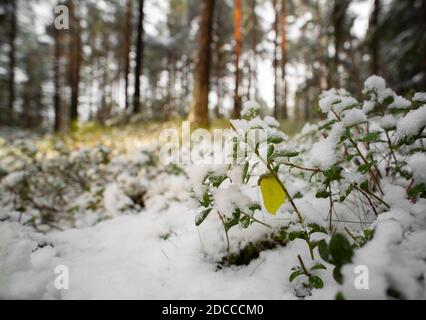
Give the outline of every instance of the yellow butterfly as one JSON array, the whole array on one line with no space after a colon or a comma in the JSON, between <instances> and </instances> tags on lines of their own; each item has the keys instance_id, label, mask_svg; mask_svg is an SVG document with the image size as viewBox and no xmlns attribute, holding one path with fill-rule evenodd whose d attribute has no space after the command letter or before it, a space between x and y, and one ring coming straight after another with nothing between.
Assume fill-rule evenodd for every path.
<instances>
[{"instance_id":1,"label":"yellow butterfly","mask_svg":"<svg viewBox=\"0 0 426 320\"><path fill-rule=\"evenodd\" d=\"M264 175L259 178L258 185L259 183L261 191L265 208L270 214L275 215L280 206L285 203L286 197L285 193L276 178L272 175Z\"/></svg>"}]
</instances>

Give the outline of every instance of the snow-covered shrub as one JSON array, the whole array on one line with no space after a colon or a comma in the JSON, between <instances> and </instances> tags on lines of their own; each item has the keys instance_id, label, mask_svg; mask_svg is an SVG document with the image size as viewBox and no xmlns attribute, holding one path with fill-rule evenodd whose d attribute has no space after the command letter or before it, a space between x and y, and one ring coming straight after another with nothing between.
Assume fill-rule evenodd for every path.
<instances>
[{"instance_id":1,"label":"snow-covered shrub","mask_svg":"<svg viewBox=\"0 0 426 320\"><path fill-rule=\"evenodd\" d=\"M100 203L99 196L106 178L106 167L109 162L109 156L110 150L102 146L92 149L69 150L64 144L56 144L50 155L38 149L30 140L25 141L17 141L1 159L2 164L7 167L9 172L1 179L2 206L18 212L25 216L18 219L30 220L33 225L47 225L54 226L57 221L69 219L83 203L76 204L72 201L85 193L84 203L85 209L95 210Z\"/></svg>"},{"instance_id":2,"label":"snow-covered shrub","mask_svg":"<svg viewBox=\"0 0 426 320\"><path fill-rule=\"evenodd\" d=\"M425 227L426 194L425 173L425 147L426 108L423 92L410 97L399 96L387 87L384 79L374 76L365 81L364 101L358 101L343 89L326 91L320 97L319 108L328 118L317 125L307 125L291 144L279 128L275 119L269 117L261 118L256 114L257 109L251 105L246 114L247 120L232 120L234 135L230 137L235 157L243 155L243 161L228 165L207 167L197 172L193 181L193 197L200 206L195 225L200 225L212 215L222 222L227 250L226 255L234 254L228 234L234 229L250 228L254 224L260 224L283 242L302 241L306 243L307 251L299 253L289 281L294 282L297 295L308 296L312 290L324 288L324 280L332 276L336 282L332 284L338 297L354 297L353 276L348 275L358 263L369 266L383 282L372 291L371 296L376 298L397 297L418 297L425 294L421 271L419 267L406 276L413 283L411 291L403 286L388 269L391 265L402 268L401 262L385 263L375 268L374 254L391 250L399 252L415 231ZM275 193L283 193L287 202L279 208L276 219L263 213L268 205L258 200L262 197L259 185L264 177L276 181ZM401 236L397 242L384 233L382 225L394 220ZM265 141L254 141L247 138L251 131L259 128L267 132Z\"/></svg>"}]
</instances>

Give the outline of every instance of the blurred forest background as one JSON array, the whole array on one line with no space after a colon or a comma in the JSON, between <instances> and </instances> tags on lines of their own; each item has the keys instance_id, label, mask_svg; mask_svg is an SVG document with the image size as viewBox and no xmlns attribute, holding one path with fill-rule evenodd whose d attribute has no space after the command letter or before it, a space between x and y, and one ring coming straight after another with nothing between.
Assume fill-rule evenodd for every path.
<instances>
[{"instance_id":1,"label":"blurred forest background","mask_svg":"<svg viewBox=\"0 0 426 320\"><path fill-rule=\"evenodd\" d=\"M106 125L143 121L164 121L188 118L199 125L207 125L211 120L238 116L245 101L255 100L278 119L296 123L315 120L319 92L326 89L344 87L357 96L362 95L362 83L371 73L383 76L398 93L407 93L407 89L426 90L426 0L376 0L159 0L0 0L0 125L67 132L76 123L90 120ZM69 15L69 31L54 28L54 7L65 4Z\"/></svg>"}]
</instances>

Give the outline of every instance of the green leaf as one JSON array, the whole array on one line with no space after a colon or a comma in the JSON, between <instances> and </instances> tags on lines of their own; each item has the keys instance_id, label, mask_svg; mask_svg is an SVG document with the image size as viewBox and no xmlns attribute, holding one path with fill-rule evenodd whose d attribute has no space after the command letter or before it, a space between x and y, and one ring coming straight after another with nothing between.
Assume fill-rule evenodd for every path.
<instances>
[{"instance_id":1,"label":"green leaf","mask_svg":"<svg viewBox=\"0 0 426 320\"><path fill-rule=\"evenodd\" d=\"M201 224L206 218L210 212L211 212L212 208L208 208L199 213L196 217L195 221L195 225L197 226L201 225Z\"/></svg>"},{"instance_id":2,"label":"green leaf","mask_svg":"<svg viewBox=\"0 0 426 320\"><path fill-rule=\"evenodd\" d=\"M280 136L272 136L267 139L268 144L269 143L276 144L278 144L284 141L284 139Z\"/></svg>"},{"instance_id":3,"label":"green leaf","mask_svg":"<svg viewBox=\"0 0 426 320\"><path fill-rule=\"evenodd\" d=\"M275 149L274 145L269 145L268 148L267 156L267 160L269 161L273 159L273 156Z\"/></svg>"},{"instance_id":4,"label":"green leaf","mask_svg":"<svg viewBox=\"0 0 426 320\"><path fill-rule=\"evenodd\" d=\"M383 105L387 106L388 105L389 105L394 102L394 98L393 96L390 96L386 97L383 101Z\"/></svg>"},{"instance_id":5,"label":"green leaf","mask_svg":"<svg viewBox=\"0 0 426 320\"><path fill-rule=\"evenodd\" d=\"M272 156L271 159L282 158L284 158L295 157L299 155L299 152L294 151L282 150L278 150L280 151L276 151Z\"/></svg>"},{"instance_id":6,"label":"green leaf","mask_svg":"<svg viewBox=\"0 0 426 320\"><path fill-rule=\"evenodd\" d=\"M369 143L378 142L380 137L380 134L377 132L371 132L367 134L359 139L359 141Z\"/></svg>"},{"instance_id":7,"label":"green leaf","mask_svg":"<svg viewBox=\"0 0 426 320\"><path fill-rule=\"evenodd\" d=\"M327 230L323 227L318 224L314 223L312 223L307 226L311 229L309 233L310 234L317 233L321 233L328 234Z\"/></svg>"},{"instance_id":8,"label":"green leaf","mask_svg":"<svg viewBox=\"0 0 426 320\"><path fill-rule=\"evenodd\" d=\"M416 185L412 188L409 189L407 193L410 197L417 197L420 193L421 197L425 197L424 196L422 196L426 194L426 184L422 184L424 183Z\"/></svg>"},{"instance_id":9,"label":"green leaf","mask_svg":"<svg viewBox=\"0 0 426 320\"><path fill-rule=\"evenodd\" d=\"M274 237L274 240L277 241L282 242L286 240L288 235L287 232L286 228L284 227L283 227L279 229L278 234L277 233Z\"/></svg>"},{"instance_id":10,"label":"green leaf","mask_svg":"<svg viewBox=\"0 0 426 320\"><path fill-rule=\"evenodd\" d=\"M324 124L318 128L318 130L322 130L330 128L333 124L337 122L337 120L336 119L332 119L334 120L328 121Z\"/></svg>"},{"instance_id":11,"label":"green leaf","mask_svg":"<svg viewBox=\"0 0 426 320\"><path fill-rule=\"evenodd\" d=\"M368 242L369 241L374 237L375 230L373 229L365 229L363 230L364 236Z\"/></svg>"},{"instance_id":12,"label":"green leaf","mask_svg":"<svg viewBox=\"0 0 426 320\"><path fill-rule=\"evenodd\" d=\"M362 173L367 173L376 163L376 161L373 161L369 162L367 164L363 164L358 167L358 171Z\"/></svg>"},{"instance_id":13,"label":"green leaf","mask_svg":"<svg viewBox=\"0 0 426 320\"><path fill-rule=\"evenodd\" d=\"M315 196L317 197L315 198L327 198L331 195L330 192L329 192L325 190L317 192Z\"/></svg>"},{"instance_id":14,"label":"green leaf","mask_svg":"<svg viewBox=\"0 0 426 320\"><path fill-rule=\"evenodd\" d=\"M298 199L303 198L303 196L301 192L299 191L297 192L293 195L293 199Z\"/></svg>"},{"instance_id":15,"label":"green leaf","mask_svg":"<svg viewBox=\"0 0 426 320\"><path fill-rule=\"evenodd\" d=\"M303 275L304 275L304 272L301 270L296 270L298 271L294 271L293 274L292 272L289 278L289 281L290 283L295 280L298 276Z\"/></svg>"},{"instance_id":16,"label":"green leaf","mask_svg":"<svg viewBox=\"0 0 426 320\"><path fill-rule=\"evenodd\" d=\"M325 270L327 269L326 266L320 263L319 263L315 264L315 265L311 267L310 271L319 270Z\"/></svg>"},{"instance_id":17,"label":"green leaf","mask_svg":"<svg viewBox=\"0 0 426 320\"><path fill-rule=\"evenodd\" d=\"M343 293L340 291L336 294L335 299L336 300L345 300Z\"/></svg>"},{"instance_id":18,"label":"green leaf","mask_svg":"<svg viewBox=\"0 0 426 320\"><path fill-rule=\"evenodd\" d=\"M338 180L342 179L341 173L342 169L342 168L338 166L335 166L330 169L325 171L323 171L323 175L327 178L326 181L326 183L336 180Z\"/></svg>"},{"instance_id":19,"label":"green leaf","mask_svg":"<svg viewBox=\"0 0 426 320\"><path fill-rule=\"evenodd\" d=\"M241 218L239 222L242 228L246 229L250 226L250 222L251 220L249 216L245 216Z\"/></svg>"},{"instance_id":20,"label":"green leaf","mask_svg":"<svg viewBox=\"0 0 426 320\"><path fill-rule=\"evenodd\" d=\"M324 287L324 284L321 278L317 276L313 276L309 277L309 282L312 287L318 289L320 289Z\"/></svg>"},{"instance_id":21,"label":"green leaf","mask_svg":"<svg viewBox=\"0 0 426 320\"><path fill-rule=\"evenodd\" d=\"M288 237L290 241L294 241L296 239L305 239L306 236L304 232L302 231L293 231L289 233Z\"/></svg>"},{"instance_id":22,"label":"green leaf","mask_svg":"<svg viewBox=\"0 0 426 320\"><path fill-rule=\"evenodd\" d=\"M332 263L332 259L330 256L330 254L327 242L325 240L321 240L318 244L318 251L321 258L325 261L329 263Z\"/></svg>"},{"instance_id":23,"label":"green leaf","mask_svg":"<svg viewBox=\"0 0 426 320\"><path fill-rule=\"evenodd\" d=\"M210 175L209 177L209 181L212 183L213 187L217 188L221 185L223 181L227 179L227 176L220 176Z\"/></svg>"},{"instance_id":24,"label":"green leaf","mask_svg":"<svg viewBox=\"0 0 426 320\"><path fill-rule=\"evenodd\" d=\"M333 271L333 277L336 281L337 283L342 284L343 284L343 276L341 272L341 266L336 266Z\"/></svg>"},{"instance_id":25,"label":"green leaf","mask_svg":"<svg viewBox=\"0 0 426 320\"><path fill-rule=\"evenodd\" d=\"M255 211L257 210L261 210L262 209L260 204L256 202L254 203L253 203L249 205L249 209L254 212Z\"/></svg>"},{"instance_id":26,"label":"green leaf","mask_svg":"<svg viewBox=\"0 0 426 320\"><path fill-rule=\"evenodd\" d=\"M247 162L245 162L243 168L243 180L244 184L248 179L246 178L248 177L249 163Z\"/></svg>"},{"instance_id":27,"label":"green leaf","mask_svg":"<svg viewBox=\"0 0 426 320\"><path fill-rule=\"evenodd\" d=\"M369 185L368 180L366 180L360 184L360 188L364 191L369 192Z\"/></svg>"},{"instance_id":28,"label":"green leaf","mask_svg":"<svg viewBox=\"0 0 426 320\"><path fill-rule=\"evenodd\" d=\"M340 234L335 234L331 239L330 241L329 248L330 253L333 258L334 264L337 265L343 265L350 262L352 258L353 254L353 249L350 243L344 235Z\"/></svg>"},{"instance_id":29,"label":"green leaf","mask_svg":"<svg viewBox=\"0 0 426 320\"><path fill-rule=\"evenodd\" d=\"M208 192L209 191L205 191L204 195L203 193L203 198L200 200L199 201L202 206L206 208L210 207L211 202L211 198Z\"/></svg>"}]
</instances>

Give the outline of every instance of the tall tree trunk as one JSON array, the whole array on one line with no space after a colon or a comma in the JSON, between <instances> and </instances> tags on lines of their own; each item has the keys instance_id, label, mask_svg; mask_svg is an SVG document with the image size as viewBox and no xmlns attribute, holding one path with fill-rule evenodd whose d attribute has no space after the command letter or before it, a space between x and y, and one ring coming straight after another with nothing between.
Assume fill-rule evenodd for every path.
<instances>
[{"instance_id":1,"label":"tall tree trunk","mask_svg":"<svg viewBox=\"0 0 426 320\"><path fill-rule=\"evenodd\" d=\"M241 28L242 11L241 4L241 0L234 0L234 36L235 46L234 50L235 58L235 78L234 97L234 101L233 118L239 118L241 110L241 98L239 90L241 72L240 69L240 59L242 43Z\"/></svg>"},{"instance_id":2,"label":"tall tree trunk","mask_svg":"<svg viewBox=\"0 0 426 320\"><path fill-rule=\"evenodd\" d=\"M71 90L70 118L71 124L75 123L78 119L79 81L80 83L81 52L82 48L80 23L75 11L75 5L73 0L70 0L69 3L70 25L72 26L70 35L69 50L69 82Z\"/></svg>"},{"instance_id":3,"label":"tall tree trunk","mask_svg":"<svg viewBox=\"0 0 426 320\"><path fill-rule=\"evenodd\" d=\"M16 59L15 55L16 47L15 41L16 43L17 25L17 6L16 4L17 0L11 0L10 3L10 24L9 43L10 47L9 54L9 66L10 70L9 79L9 108L11 117L13 117L15 99L16 95L15 90L15 75Z\"/></svg>"},{"instance_id":4,"label":"tall tree trunk","mask_svg":"<svg viewBox=\"0 0 426 320\"><path fill-rule=\"evenodd\" d=\"M221 115L222 93L222 87L223 65L224 56L223 47L223 37L222 26L223 22L222 17L222 9L221 2L218 2L216 9L217 10L215 20L216 21L215 26L215 48L216 60L215 71L216 89L217 101L215 109L215 114L218 119Z\"/></svg>"},{"instance_id":5,"label":"tall tree trunk","mask_svg":"<svg viewBox=\"0 0 426 320\"><path fill-rule=\"evenodd\" d=\"M193 99L189 116L189 120L199 126L208 126L208 106L209 84L211 60L211 53L212 31L215 0L202 0L201 17L199 35L199 39L198 58L196 64L194 89L193 92Z\"/></svg>"},{"instance_id":6,"label":"tall tree trunk","mask_svg":"<svg viewBox=\"0 0 426 320\"><path fill-rule=\"evenodd\" d=\"M128 89L129 85L130 65L130 51L132 35L132 10L133 10L132 6L133 0L127 0L126 7L126 22L124 32L124 60L125 76L124 74L125 80L125 105L126 111L129 107L129 98Z\"/></svg>"},{"instance_id":7,"label":"tall tree trunk","mask_svg":"<svg viewBox=\"0 0 426 320\"><path fill-rule=\"evenodd\" d=\"M278 51L279 45L278 40L279 18L279 12L277 8L277 0L273 0L273 7L275 15L274 24L273 22L274 40L274 49L273 58L274 80L274 118L279 119L280 114L279 114L278 91Z\"/></svg>"},{"instance_id":8,"label":"tall tree trunk","mask_svg":"<svg viewBox=\"0 0 426 320\"><path fill-rule=\"evenodd\" d=\"M250 63L249 79L250 83L249 88L249 94L248 99L250 100L257 96L257 81L256 76L257 60L256 62L257 54L257 47L258 41L257 26L256 3L257 0L251 0L251 5L250 3L251 9L252 39L251 38L252 44L252 57ZM254 90L252 89L254 86Z\"/></svg>"},{"instance_id":9,"label":"tall tree trunk","mask_svg":"<svg viewBox=\"0 0 426 320\"><path fill-rule=\"evenodd\" d=\"M54 111L55 115L54 122L54 131L57 132L61 129L62 121L61 95L60 90L61 90L60 85L60 61L61 55L60 44L60 40L59 35L60 31L55 28L53 29L54 37L54 79L53 77L54 83Z\"/></svg>"},{"instance_id":10,"label":"tall tree trunk","mask_svg":"<svg viewBox=\"0 0 426 320\"><path fill-rule=\"evenodd\" d=\"M135 78L135 84L133 102L133 113L140 113L140 95L141 75L143 63L143 59L144 43L143 39L144 35L144 28L143 24L144 20L144 0L139 0L138 24L136 44L136 55Z\"/></svg>"},{"instance_id":11,"label":"tall tree trunk","mask_svg":"<svg viewBox=\"0 0 426 320\"><path fill-rule=\"evenodd\" d=\"M334 32L334 46L335 50L334 57L334 73L333 77L334 81L334 85L336 88L340 88L340 77L339 73L340 59L340 50L341 50L344 38L344 24L346 16L346 11L349 5L350 1L348 0L335 0L334 3L332 13L332 20Z\"/></svg>"},{"instance_id":12,"label":"tall tree trunk","mask_svg":"<svg viewBox=\"0 0 426 320\"><path fill-rule=\"evenodd\" d=\"M288 119L287 98L287 93L288 89L287 88L286 75L287 53L287 36L286 23L287 17L286 6L285 4L286 0L282 0L281 3L281 78L282 84L281 82L282 90L282 119Z\"/></svg>"},{"instance_id":13,"label":"tall tree trunk","mask_svg":"<svg viewBox=\"0 0 426 320\"><path fill-rule=\"evenodd\" d=\"M372 38L370 44L371 56L371 60L370 69L372 74L379 74L380 70L379 67L380 51L379 53L380 47L380 37L377 30L379 22L379 18L381 10L381 0L375 0L374 7L372 15L370 19L370 27L372 34Z\"/></svg>"}]
</instances>

